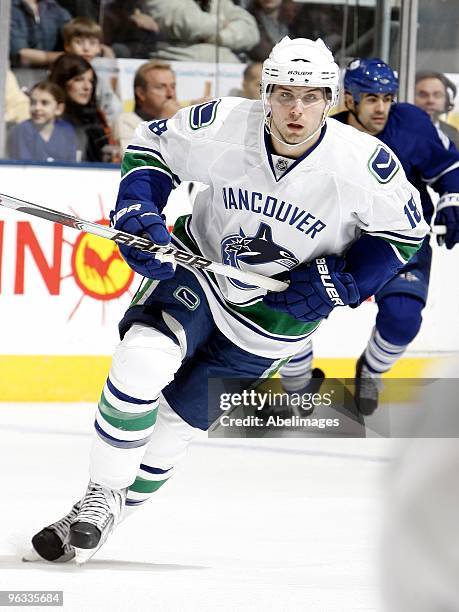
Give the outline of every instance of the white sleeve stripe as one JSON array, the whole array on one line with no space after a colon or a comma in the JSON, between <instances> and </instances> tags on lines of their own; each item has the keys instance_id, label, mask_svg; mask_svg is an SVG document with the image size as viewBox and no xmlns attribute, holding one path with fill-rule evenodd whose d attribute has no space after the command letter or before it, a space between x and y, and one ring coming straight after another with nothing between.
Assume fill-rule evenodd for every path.
<instances>
[{"instance_id":1,"label":"white sleeve stripe","mask_svg":"<svg viewBox=\"0 0 459 612\"><path fill-rule=\"evenodd\" d=\"M389 243L393 250L398 260L405 264L407 263L407 260L404 259L399 252L396 246L391 243Z\"/></svg>"},{"instance_id":2,"label":"white sleeve stripe","mask_svg":"<svg viewBox=\"0 0 459 612\"><path fill-rule=\"evenodd\" d=\"M435 183L440 177L449 172L458 168L459 168L459 161L458 161L453 164L434 177L429 179L422 177L421 177L424 182L429 185Z\"/></svg>"},{"instance_id":3,"label":"white sleeve stripe","mask_svg":"<svg viewBox=\"0 0 459 612\"><path fill-rule=\"evenodd\" d=\"M372 236L380 237L388 241L394 242L398 242L412 246L422 242L425 236L419 237L404 237L398 234L396 238L393 235L382 232L364 232Z\"/></svg>"}]
</instances>

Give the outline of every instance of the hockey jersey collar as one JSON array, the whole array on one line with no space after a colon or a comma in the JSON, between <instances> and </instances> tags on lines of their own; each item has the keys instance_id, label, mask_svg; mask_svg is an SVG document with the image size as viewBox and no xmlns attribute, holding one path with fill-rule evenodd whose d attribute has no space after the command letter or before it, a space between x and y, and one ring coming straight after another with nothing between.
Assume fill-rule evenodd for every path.
<instances>
[{"instance_id":1,"label":"hockey jersey collar","mask_svg":"<svg viewBox=\"0 0 459 612\"><path fill-rule=\"evenodd\" d=\"M301 156L297 159L294 162L279 178L276 177L276 173L273 164L272 155L275 154L269 133L265 126L263 129L264 133L264 144L266 156L270 167L273 178L277 182L281 181L287 175L291 172L318 147L326 134L327 124L325 123L321 130L320 136L316 143Z\"/></svg>"}]
</instances>

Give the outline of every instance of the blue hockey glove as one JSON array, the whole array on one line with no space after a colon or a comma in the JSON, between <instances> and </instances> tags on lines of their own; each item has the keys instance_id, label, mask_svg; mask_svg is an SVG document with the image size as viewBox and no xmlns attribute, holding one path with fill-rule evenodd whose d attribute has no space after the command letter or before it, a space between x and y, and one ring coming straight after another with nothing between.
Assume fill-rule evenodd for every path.
<instances>
[{"instance_id":1,"label":"blue hockey glove","mask_svg":"<svg viewBox=\"0 0 459 612\"><path fill-rule=\"evenodd\" d=\"M328 316L335 307L356 304L359 300L359 291L352 275L343 271L345 264L345 260L339 256L330 255L321 258L317 258L308 264L294 269L290 274L290 286L283 292L268 292L264 298L264 303L273 309L287 313L299 320L307 322L317 321Z\"/></svg>"},{"instance_id":2,"label":"blue hockey glove","mask_svg":"<svg viewBox=\"0 0 459 612\"><path fill-rule=\"evenodd\" d=\"M446 234L436 236L439 245L446 245L446 249L452 249L459 241L459 194L453 193L443 194L438 203L435 221L436 225L446 225Z\"/></svg>"},{"instance_id":3,"label":"blue hockey glove","mask_svg":"<svg viewBox=\"0 0 459 612\"><path fill-rule=\"evenodd\" d=\"M116 209L110 213L111 224L115 229L136 235L148 237L157 245L167 245L170 241L170 236L163 218L154 204L150 202L128 201L118 202ZM134 271L143 276L158 280L165 280L172 277L175 273L175 264L170 260L172 256L164 256L164 262L160 255L155 256L137 249L121 245L120 250L125 260Z\"/></svg>"}]
</instances>

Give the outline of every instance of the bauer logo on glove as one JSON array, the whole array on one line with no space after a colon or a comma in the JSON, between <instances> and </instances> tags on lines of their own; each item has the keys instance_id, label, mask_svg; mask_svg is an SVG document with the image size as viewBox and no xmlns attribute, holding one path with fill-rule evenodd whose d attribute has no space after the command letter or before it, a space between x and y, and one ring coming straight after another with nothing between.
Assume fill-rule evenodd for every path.
<instances>
[{"instance_id":1,"label":"bauer logo on glove","mask_svg":"<svg viewBox=\"0 0 459 612\"><path fill-rule=\"evenodd\" d=\"M287 313L299 320L306 322L312 322L317 321L328 316L335 307L339 306L352 305L358 303L360 297L358 288L352 274L344 272L345 260L341 257L330 255L315 260L311 263L300 266L292 270L290 274L290 285L285 291L277 293L268 292L263 301L266 305L275 310Z\"/></svg>"},{"instance_id":2,"label":"bauer logo on glove","mask_svg":"<svg viewBox=\"0 0 459 612\"><path fill-rule=\"evenodd\" d=\"M344 304L338 292L331 279L325 258L317 258L315 261L319 273L327 294L335 306L343 306Z\"/></svg>"},{"instance_id":3,"label":"bauer logo on glove","mask_svg":"<svg viewBox=\"0 0 459 612\"><path fill-rule=\"evenodd\" d=\"M111 224L115 229L149 239L158 245L163 246L170 244L170 236L165 223L165 219L153 202L124 201L117 202L116 210L111 213ZM137 249L122 245L120 251L124 259L133 270L142 276L158 280L165 280L172 277L175 273L175 261L173 255L153 255Z\"/></svg>"}]
</instances>

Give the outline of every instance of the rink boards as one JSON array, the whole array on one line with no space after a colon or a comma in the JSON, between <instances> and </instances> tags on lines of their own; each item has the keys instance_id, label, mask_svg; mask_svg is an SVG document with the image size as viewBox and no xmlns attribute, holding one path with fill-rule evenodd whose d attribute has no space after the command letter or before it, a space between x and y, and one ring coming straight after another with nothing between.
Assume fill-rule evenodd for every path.
<instances>
[{"instance_id":1,"label":"rink boards","mask_svg":"<svg viewBox=\"0 0 459 612\"><path fill-rule=\"evenodd\" d=\"M139 282L122 260L111 242L0 207L0 294L2 306L0 321L0 401L92 401L96 399L110 365L110 356L118 340L117 323L135 292ZM119 177L118 169L91 166L79 167L56 167L0 164L1 192L70 213L91 221L106 222L116 196ZM407 357L392 372L393 376L410 377L425 376L436 358L459 351L459 286L451 272L459 266L459 246L453 252L435 248L431 288L423 326ZM355 359L365 345L376 315L376 305L368 301L357 310L339 309L320 328L315 339L315 350L318 360L329 376L348 377L353 375ZM190 211L190 206L184 190L177 193L166 209L168 225L172 225L177 215Z\"/></svg>"}]
</instances>

